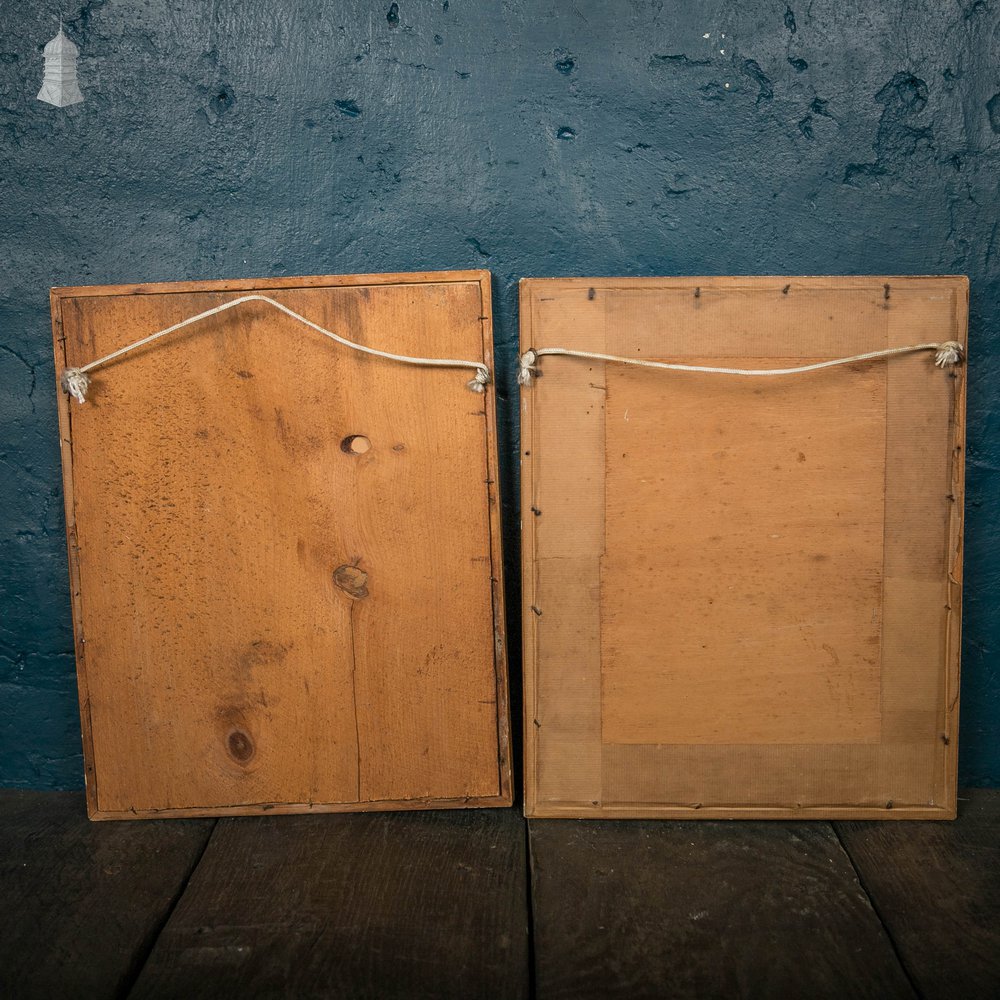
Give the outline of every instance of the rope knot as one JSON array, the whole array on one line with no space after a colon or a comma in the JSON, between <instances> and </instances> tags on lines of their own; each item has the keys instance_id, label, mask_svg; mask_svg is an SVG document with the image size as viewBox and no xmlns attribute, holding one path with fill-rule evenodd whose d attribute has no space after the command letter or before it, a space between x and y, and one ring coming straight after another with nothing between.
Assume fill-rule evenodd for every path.
<instances>
[{"instance_id":1,"label":"rope knot","mask_svg":"<svg viewBox=\"0 0 1000 1000\"><path fill-rule=\"evenodd\" d=\"M955 341L948 341L940 344L937 349L934 362L935 366L942 368L960 363L963 357L963 348L961 344Z\"/></svg>"},{"instance_id":2,"label":"rope knot","mask_svg":"<svg viewBox=\"0 0 1000 1000\"><path fill-rule=\"evenodd\" d=\"M484 366L477 367L475 375L466 385L472 391L480 394L485 392L485 388L490 382L490 374L488 369Z\"/></svg>"},{"instance_id":3,"label":"rope knot","mask_svg":"<svg viewBox=\"0 0 1000 1000\"><path fill-rule=\"evenodd\" d=\"M90 380L86 373L81 368L68 368L63 371L61 379L61 388L81 404L85 403Z\"/></svg>"},{"instance_id":4,"label":"rope knot","mask_svg":"<svg viewBox=\"0 0 1000 1000\"><path fill-rule=\"evenodd\" d=\"M536 368L537 354L533 349L529 349L521 355L519 362L519 370L517 378L518 385L529 386L536 375Z\"/></svg>"}]
</instances>

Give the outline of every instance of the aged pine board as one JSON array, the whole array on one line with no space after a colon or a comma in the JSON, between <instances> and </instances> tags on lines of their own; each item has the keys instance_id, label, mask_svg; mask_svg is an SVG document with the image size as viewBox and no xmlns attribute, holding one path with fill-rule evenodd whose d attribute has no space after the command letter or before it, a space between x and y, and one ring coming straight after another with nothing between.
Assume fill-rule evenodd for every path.
<instances>
[{"instance_id":1,"label":"aged pine board","mask_svg":"<svg viewBox=\"0 0 1000 1000\"><path fill-rule=\"evenodd\" d=\"M839 823L835 825L910 975L925 1000L1000 996L1000 791L983 789L960 792L958 820L948 825L907 823L889 825L859 822Z\"/></svg>"},{"instance_id":2,"label":"aged pine board","mask_svg":"<svg viewBox=\"0 0 1000 1000\"><path fill-rule=\"evenodd\" d=\"M83 794L2 790L0 798L0 996L22 1000L59 997L92 1000L115 997L134 977L206 844L213 828L213 820L96 825L88 821Z\"/></svg>"},{"instance_id":3,"label":"aged pine board","mask_svg":"<svg viewBox=\"0 0 1000 1000\"><path fill-rule=\"evenodd\" d=\"M60 398L66 506L89 807L94 818L477 805L511 801L493 390L472 394L467 370L411 366L350 351L261 302L247 302L96 370L86 405ZM54 289L53 318L57 367L79 365L246 292L260 292L348 339L397 353L492 362L489 276L483 271Z\"/></svg>"},{"instance_id":4,"label":"aged pine board","mask_svg":"<svg viewBox=\"0 0 1000 1000\"><path fill-rule=\"evenodd\" d=\"M505 810L221 819L207 852L160 938L132 994L133 998L243 998L260 996L298 998L482 997L519 998L528 996L528 924L524 822L515 810Z\"/></svg>"},{"instance_id":5,"label":"aged pine board","mask_svg":"<svg viewBox=\"0 0 1000 1000\"><path fill-rule=\"evenodd\" d=\"M540 817L861 819L953 818L955 808L961 591L965 365L942 371L926 351L793 376L752 378L637 368L594 357L541 356L521 398L522 539L526 815ZM968 284L962 277L828 277L525 279L521 286L521 346L746 369L783 368L915 344L966 343Z\"/></svg>"},{"instance_id":6,"label":"aged pine board","mask_svg":"<svg viewBox=\"0 0 1000 1000\"><path fill-rule=\"evenodd\" d=\"M563 998L829 997L907 998L914 995L890 943L831 827L825 823L705 823L530 820L534 948L537 995L548 1000Z\"/></svg>"}]
</instances>

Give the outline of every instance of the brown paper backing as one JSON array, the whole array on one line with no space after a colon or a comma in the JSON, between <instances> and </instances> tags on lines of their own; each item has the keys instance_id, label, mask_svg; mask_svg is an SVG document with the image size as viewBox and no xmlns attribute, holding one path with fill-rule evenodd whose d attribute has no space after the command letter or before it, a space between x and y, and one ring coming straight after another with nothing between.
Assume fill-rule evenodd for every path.
<instances>
[{"instance_id":1,"label":"brown paper backing","mask_svg":"<svg viewBox=\"0 0 1000 1000\"><path fill-rule=\"evenodd\" d=\"M526 813L534 816L811 817L948 818L954 816L958 700L965 365L941 371L926 352L782 379L683 374L557 357L539 359L541 374L521 395L525 686ZM921 342L966 341L967 285L965 278L866 278L527 279L521 284L522 348L554 346L627 356L739 367L781 367Z\"/></svg>"}]
</instances>

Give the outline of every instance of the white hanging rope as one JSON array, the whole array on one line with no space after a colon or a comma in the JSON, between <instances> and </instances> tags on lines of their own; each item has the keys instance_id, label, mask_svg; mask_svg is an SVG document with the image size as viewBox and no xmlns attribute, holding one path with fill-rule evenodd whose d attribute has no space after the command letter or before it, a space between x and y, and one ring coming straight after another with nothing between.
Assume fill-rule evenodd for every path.
<instances>
[{"instance_id":1,"label":"white hanging rope","mask_svg":"<svg viewBox=\"0 0 1000 1000\"><path fill-rule=\"evenodd\" d=\"M266 303L330 339L353 350L374 356L418 366L475 369L475 374L467 384L470 390L481 394L490 382L490 370L484 363L472 361L406 356L371 348L346 339L322 327L277 301L264 295L255 293L240 297L181 321L167 328L158 331L83 366L64 369L61 380L61 387L81 404L85 402L90 380L87 373L92 371L174 332L247 302L258 301Z\"/></svg>"},{"instance_id":2,"label":"white hanging rope","mask_svg":"<svg viewBox=\"0 0 1000 1000\"><path fill-rule=\"evenodd\" d=\"M779 369L746 369L670 363L559 348L546 348L530 349L521 355L517 382L523 386L528 386L539 373L537 363L539 358L545 356L565 356L666 370L742 376L776 376L798 374L848 364L880 359L903 354L932 350L936 352L934 364L940 368L957 364L963 359L963 346L954 340L940 343L927 343L880 350L796 367Z\"/></svg>"}]
</instances>

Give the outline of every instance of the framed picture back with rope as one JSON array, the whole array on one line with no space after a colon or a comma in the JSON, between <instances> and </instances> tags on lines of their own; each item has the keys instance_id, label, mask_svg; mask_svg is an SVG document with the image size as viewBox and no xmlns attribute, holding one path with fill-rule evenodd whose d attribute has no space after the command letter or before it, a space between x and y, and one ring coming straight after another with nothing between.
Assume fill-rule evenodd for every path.
<instances>
[{"instance_id":1,"label":"framed picture back with rope","mask_svg":"<svg viewBox=\"0 0 1000 1000\"><path fill-rule=\"evenodd\" d=\"M73 605L89 811L94 819L500 805L512 802L500 539L489 274L473 271L54 289L52 302Z\"/></svg>"},{"instance_id":2,"label":"framed picture back with rope","mask_svg":"<svg viewBox=\"0 0 1000 1000\"><path fill-rule=\"evenodd\" d=\"M962 550L967 280L961 277L526 279L521 285L521 381L526 813L552 817L788 818L951 818L955 816Z\"/></svg>"}]
</instances>

